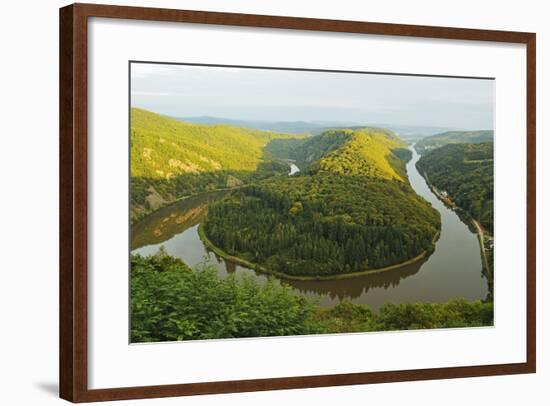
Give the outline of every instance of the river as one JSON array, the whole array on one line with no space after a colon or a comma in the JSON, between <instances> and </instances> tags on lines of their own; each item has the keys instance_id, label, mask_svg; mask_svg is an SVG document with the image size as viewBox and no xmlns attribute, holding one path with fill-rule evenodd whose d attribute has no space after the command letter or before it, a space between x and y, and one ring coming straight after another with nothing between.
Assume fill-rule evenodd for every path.
<instances>
[{"instance_id":1,"label":"river","mask_svg":"<svg viewBox=\"0 0 550 406\"><path fill-rule=\"evenodd\" d=\"M376 309L387 302L397 303L418 302L441 302L460 297L468 300L485 299L488 292L487 281L483 275L479 244L476 234L467 227L453 210L446 207L431 191L415 165L420 157L411 146L413 156L407 165L407 172L411 185L416 192L427 200L441 215L442 230L434 252L430 256L416 263L381 273L340 280L326 281L285 281L295 292L311 298L324 306L332 306L344 299L357 303L367 304ZM260 282L266 281L267 276L224 260L205 248L198 234L198 226L209 204L225 196L229 191L217 191L191 197L159 210L132 226L130 242L132 253L145 255L154 254L162 244L169 254L180 258L192 267L202 264L214 266L222 277L232 273L241 274L252 274ZM292 163L289 175L299 172L299 168Z\"/></svg>"}]
</instances>

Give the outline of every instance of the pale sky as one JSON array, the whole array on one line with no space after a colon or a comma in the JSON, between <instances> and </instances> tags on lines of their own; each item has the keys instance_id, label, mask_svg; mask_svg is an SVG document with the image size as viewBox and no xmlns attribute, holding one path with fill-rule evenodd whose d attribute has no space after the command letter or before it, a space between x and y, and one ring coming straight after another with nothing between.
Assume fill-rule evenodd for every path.
<instances>
[{"instance_id":1,"label":"pale sky","mask_svg":"<svg viewBox=\"0 0 550 406\"><path fill-rule=\"evenodd\" d=\"M333 121L351 124L369 124L380 123L397 125L436 126L474 130L493 130L494 96L494 80L472 79L322 72L284 71L277 70L131 63L131 104L165 115L178 117L209 116L246 120L287 121Z\"/></svg>"}]
</instances>

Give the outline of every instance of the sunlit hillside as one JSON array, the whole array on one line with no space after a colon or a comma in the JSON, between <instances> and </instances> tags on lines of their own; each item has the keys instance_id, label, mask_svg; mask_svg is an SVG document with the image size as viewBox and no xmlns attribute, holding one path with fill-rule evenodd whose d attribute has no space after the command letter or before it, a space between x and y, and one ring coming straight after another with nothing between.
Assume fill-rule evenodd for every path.
<instances>
[{"instance_id":1,"label":"sunlit hillside","mask_svg":"<svg viewBox=\"0 0 550 406\"><path fill-rule=\"evenodd\" d=\"M179 198L198 193L223 188L239 186L251 180L288 172L288 164L262 151L266 144L275 139L298 138L302 136L247 129L226 125L203 125L187 123L138 108L131 108L131 216L134 220L145 214Z\"/></svg>"}]
</instances>

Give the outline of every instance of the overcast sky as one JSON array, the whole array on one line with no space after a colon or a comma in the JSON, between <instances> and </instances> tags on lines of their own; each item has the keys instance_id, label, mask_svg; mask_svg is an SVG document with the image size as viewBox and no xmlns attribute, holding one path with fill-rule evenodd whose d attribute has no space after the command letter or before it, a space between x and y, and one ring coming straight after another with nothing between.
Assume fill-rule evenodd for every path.
<instances>
[{"instance_id":1,"label":"overcast sky","mask_svg":"<svg viewBox=\"0 0 550 406\"><path fill-rule=\"evenodd\" d=\"M260 69L186 66L131 63L131 102L134 107L140 107L162 114L179 117L208 116L248 120L289 121L334 121L352 124L372 124L377 123L401 125L437 126L466 129L493 129L494 80L399 76L387 75L289 71Z\"/></svg>"}]
</instances>

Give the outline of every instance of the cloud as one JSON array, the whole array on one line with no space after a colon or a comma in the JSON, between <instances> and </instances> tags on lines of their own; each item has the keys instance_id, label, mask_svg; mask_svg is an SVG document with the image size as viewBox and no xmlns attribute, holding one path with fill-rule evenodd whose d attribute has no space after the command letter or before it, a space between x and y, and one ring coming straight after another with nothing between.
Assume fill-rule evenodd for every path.
<instances>
[{"instance_id":1,"label":"cloud","mask_svg":"<svg viewBox=\"0 0 550 406\"><path fill-rule=\"evenodd\" d=\"M396 124L431 125L464 128L492 128L494 109L494 80L421 77L409 76L278 70L135 63L131 66L132 102L159 113L175 116L213 115L230 118L286 121L291 120L306 120L357 121L369 117L370 121L389 122Z\"/></svg>"}]
</instances>

